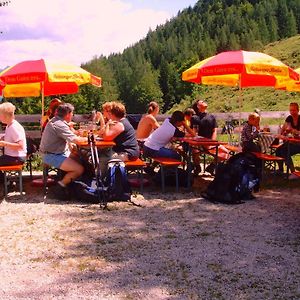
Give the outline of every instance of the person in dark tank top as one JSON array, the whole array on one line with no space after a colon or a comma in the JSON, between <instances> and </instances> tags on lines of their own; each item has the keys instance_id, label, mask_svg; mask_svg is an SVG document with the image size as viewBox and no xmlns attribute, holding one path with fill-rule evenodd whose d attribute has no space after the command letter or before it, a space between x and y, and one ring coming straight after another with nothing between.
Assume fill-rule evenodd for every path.
<instances>
[{"instance_id":1,"label":"person in dark tank top","mask_svg":"<svg viewBox=\"0 0 300 300\"><path fill-rule=\"evenodd\" d=\"M122 103L115 101L110 102L110 110L106 112L108 116L108 120L105 126L103 135L103 139L107 141L114 141L116 145L113 147L113 151L112 158L118 158L124 161L129 160L136 160L139 156L139 147L136 138L134 128L126 118L125 119L126 111L125 107Z\"/></svg>"},{"instance_id":2,"label":"person in dark tank top","mask_svg":"<svg viewBox=\"0 0 300 300\"><path fill-rule=\"evenodd\" d=\"M284 125L283 125L280 133L283 135L290 135L296 138L300 138L300 122L299 107L298 103L292 102L289 106L290 115L286 119ZM285 163L289 168L291 172L288 179L298 179L300 178L296 175L292 173L296 171L293 163L292 156L300 153L300 143L289 143L285 142L276 149L276 155L285 159ZM279 168L279 172L283 173L283 162L278 162Z\"/></svg>"}]
</instances>

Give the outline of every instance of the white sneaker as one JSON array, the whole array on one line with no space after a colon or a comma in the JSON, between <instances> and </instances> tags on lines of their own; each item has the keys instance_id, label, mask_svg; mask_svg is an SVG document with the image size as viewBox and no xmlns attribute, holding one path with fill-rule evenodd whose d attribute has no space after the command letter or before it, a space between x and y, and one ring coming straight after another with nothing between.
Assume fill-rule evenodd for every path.
<instances>
[{"instance_id":1,"label":"white sneaker","mask_svg":"<svg viewBox=\"0 0 300 300\"><path fill-rule=\"evenodd\" d=\"M300 179L300 177L292 173L292 174L289 175L288 179L291 180Z\"/></svg>"}]
</instances>

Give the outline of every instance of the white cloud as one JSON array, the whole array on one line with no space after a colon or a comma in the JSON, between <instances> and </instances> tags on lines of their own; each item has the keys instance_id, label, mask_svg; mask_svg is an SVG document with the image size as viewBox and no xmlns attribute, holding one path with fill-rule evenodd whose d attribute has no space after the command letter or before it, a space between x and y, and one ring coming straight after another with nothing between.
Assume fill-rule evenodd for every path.
<instances>
[{"instance_id":1,"label":"white cloud","mask_svg":"<svg viewBox=\"0 0 300 300\"><path fill-rule=\"evenodd\" d=\"M9 6L0 9L1 30L3 31L0 42L1 51L0 68L23 60L43 58L70 62L77 64L88 61L96 55L108 55L113 52L119 52L145 36L150 28L154 29L158 25L163 23L171 17L167 11L156 11L152 9L136 9L131 5L121 0L28 0L13 0Z\"/></svg>"}]
</instances>

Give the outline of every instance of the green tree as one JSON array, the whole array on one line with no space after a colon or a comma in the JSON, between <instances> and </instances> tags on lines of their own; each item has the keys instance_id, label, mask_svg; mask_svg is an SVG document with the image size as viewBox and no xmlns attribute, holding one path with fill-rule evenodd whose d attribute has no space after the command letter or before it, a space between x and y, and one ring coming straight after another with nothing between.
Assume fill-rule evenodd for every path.
<instances>
[{"instance_id":1,"label":"green tree","mask_svg":"<svg viewBox=\"0 0 300 300\"><path fill-rule=\"evenodd\" d=\"M289 14L288 23L287 21L288 25L287 25L289 29L287 33L287 36L285 37L290 37L296 35L297 33L297 25L295 17L292 11L290 11Z\"/></svg>"}]
</instances>

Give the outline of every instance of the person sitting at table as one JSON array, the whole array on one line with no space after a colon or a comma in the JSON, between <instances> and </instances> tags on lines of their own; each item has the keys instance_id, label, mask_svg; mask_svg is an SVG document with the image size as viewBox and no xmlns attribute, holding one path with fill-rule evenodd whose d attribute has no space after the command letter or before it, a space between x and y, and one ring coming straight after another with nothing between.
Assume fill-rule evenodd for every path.
<instances>
[{"instance_id":1,"label":"person sitting at table","mask_svg":"<svg viewBox=\"0 0 300 300\"><path fill-rule=\"evenodd\" d=\"M86 139L78 136L71 130L68 124L71 120L73 115L74 109L73 105L66 103L58 106L56 114L47 124L42 136L40 146L40 150L43 162L49 165L62 170L66 172L63 178L58 182L54 192L56 197L61 200L67 200L68 198L67 185L83 174L84 169L83 166L71 155L69 146L78 141L86 141Z\"/></svg>"},{"instance_id":2,"label":"person sitting at table","mask_svg":"<svg viewBox=\"0 0 300 300\"><path fill-rule=\"evenodd\" d=\"M43 132L46 126L50 119L52 119L54 117L58 106L63 103L60 99L56 98L53 98L50 103L47 111L45 115L43 116L42 120L41 124L42 123L41 127L42 127L41 131Z\"/></svg>"},{"instance_id":3,"label":"person sitting at table","mask_svg":"<svg viewBox=\"0 0 300 300\"><path fill-rule=\"evenodd\" d=\"M150 135L152 131L156 129L160 126L156 119L156 117L159 111L159 106L157 102L153 101L149 103L148 108L147 114L143 115L140 121L139 122L136 133L136 137L138 140L142 140L146 138Z\"/></svg>"},{"instance_id":4,"label":"person sitting at table","mask_svg":"<svg viewBox=\"0 0 300 300\"><path fill-rule=\"evenodd\" d=\"M185 122L188 127L191 127L191 122L192 116L196 114L193 108L187 108L184 112L184 118Z\"/></svg>"},{"instance_id":5,"label":"person sitting at table","mask_svg":"<svg viewBox=\"0 0 300 300\"><path fill-rule=\"evenodd\" d=\"M195 109L196 114L192 116L191 121L191 127L198 126L198 135L209 139L216 140L217 138L217 123L216 119L214 115L207 112L207 108L208 106L206 102L202 100L197 100L193 106L194 111ZM193 150L192 157L193 155L194 169L194 175L198 175L201 171L200 160L200 150ZM225 147L221 145L218 150L220 154L222 152L225 157L229 156L229 151ZM206 167L206 171L212 174L215 169L215 163L213 162Z\"/></svg>"},{"instance_id":6,"label":"person sitting at table","mask_svg":"<svg viewBox=\"0 0 300 300\"><path fill-rule=\"evenodd\" d=\"M108 113L111 109L111 103L113 102L106 102L102 104L102 112L98 111L96 113L95 119L94 121L101 127L99 128L104 128L105 124L108 120L109 116L108 117Z\"/></svg>"},{"instance_id":7,"label":"person sitting at table","mask_svg":"<svg viewBox=\"0 0 300 300\"><path fill-rule=\"evenodd\" d=\"M244 125L241 134L241 141L242 151L245 152L261 152L261 148L258 143L257 141L259 134L260 127L259 126L260 120L260 116L256 113L252 113L248 115L248 120Z\"/></svg>"},{"instance_id":8,"label":"person sitting at table","mask_svg":"<svg viewBox=\"0 0 300 300\"><path fill-rule=\"evenodd\" d=\"M0 156L0 166L15 165L23 164L25 162L27 153L26 138L25 131L23 127L15 118L14 112L16 108L13 104L9 102L4 103L0 104L0 121L6 125L5 133L3 137L1 138L0 143L0 147L4 147L4 154Z\"/></svg>"},{"instance_id":9,"label":"person sitting at table","mask_svg":"<svg viewBox=\"0 0 300 300\"><path fill-rule=\"evenodd\" d=\"M110 102L110 106L105 108L107 108L104 114L108 120L105 125L103 136L104 141L114 141L116 145L112 148L113 152L112 154L112 158L118 158L124 161L137 159L139 156L139 149L137 141L135 135L135 131L133 127L125 116L126 112L125 106L122 103L114 101L115 102Z\"/></svg>"},{"instance_id":10,"label":"person sitting at table","mask_svg":"<svg viewBox=\"0 0 300 300\"><path fill-rule=\"evenodd\" d=\"M292 102L289 106L290 115L286 119L284 124L281 129L281 135L286 135L291 134L295 137L299 137L300 133L300 122L299 107L298 103ZM289 175L289 179L298 179L299 177L294 174L295 169L292 158L293 155L300 153L300 143L291 143L285 142L280 146L276 149L276 155L285 159L285 162L292 174ZM279 172L283 173L283 163L278 161L279 168Z\"/></svg>"},{"instance_id":11,"label":"person sitting at table","mask_svg":"<svg viewBox=\"0 0 300 300\"><path fill-rule=\"evenodd\" d=\"M217 123L216 119L214 115L207 112L207 108L208 106L206 102L202 100L197 100L197 107L198 113L192 116L191 121L191 127L193 127L193 125L198 125L198 135L207 138L211 139L216 140L217 134Z\"/></svg>"},{"instance_id":12,"label":"person sitting at table","mask_svg":"<svg viewBox=\"0 0 300 300\"><path fill-rule=\"evenodd\" d=\"M143 148L145 156L154 158L157 157L164 157L176 159L181 160L181 156L175 149L167 148L167 144L171 141L173 137L184 137L185 133L182 131L180 131L178 127L184 126L185 128L190 129L186 125L184 121L184 116L183 112L179 111L175 111L170 118L165 119L161 126L151 133L149 137L145 141Z\"/></svg>"}]
</instances>

